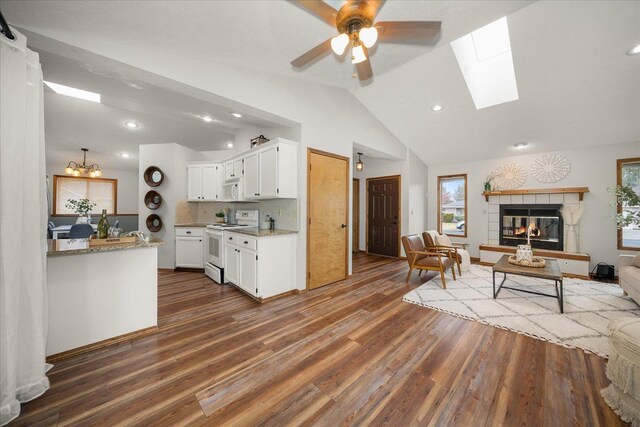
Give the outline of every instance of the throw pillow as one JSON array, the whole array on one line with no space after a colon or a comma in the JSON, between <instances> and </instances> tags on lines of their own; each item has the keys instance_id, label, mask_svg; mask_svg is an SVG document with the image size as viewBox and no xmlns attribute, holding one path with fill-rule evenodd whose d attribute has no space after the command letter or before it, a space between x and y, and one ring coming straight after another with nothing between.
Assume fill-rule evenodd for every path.
<instances>
[{"instance_id":1,"label":"throw pillow","mask_svg":"<svg viewBox=\"0 0 640 427\"><path fill-rule=\"evenodd\" d=\"M634 265L639 268L640 268L640 253L639 253L635 255L634 260Z\"/></svg>"},{"instance_id":2,"label":"throw pillow","mask_svg":"<svg viewBox=\"0 0 640 427\"><path fill-rule=\"evenodd\" d=\"M450 240L449 236L448 236L444 234L439 234L436 240L437 245L444 246L452 246L451 240Z\"/></svg>"}]
</instances>

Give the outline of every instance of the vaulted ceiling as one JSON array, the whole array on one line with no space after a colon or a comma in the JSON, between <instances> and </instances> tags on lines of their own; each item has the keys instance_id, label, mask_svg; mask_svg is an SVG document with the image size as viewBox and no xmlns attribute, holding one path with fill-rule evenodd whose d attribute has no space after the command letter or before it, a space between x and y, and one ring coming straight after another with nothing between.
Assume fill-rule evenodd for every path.
<instances>
[{"instance_id":1,"label":"vaulted ceiling","mask_svg":"<svg viewBox=\"0 0 640 427\"><path fill-rule=\"evenodd\" d=\"M63 32L79 38L88 35L142 47L153 46L181 56L340 87L348 90L393 133L427 163L457 162L513 154L512 144L528 142L527 153L592 145L640 141L640 55L626 56L625 51L640 42L640 1L410 1L388 0L378 15L379 20L441 20L443 29L440 37L431 43L381 44L371 51L374 79L362 84L352 77L353 65L332 54L302 70L295 70L288 64L293 58L335 34L334 28L286 1L161 1L93 2L71 1L42 2L2 0L2 11L11 23L54 36ZM507 15L519 100L480 110L476 110L449 43L453 40ZM434 103L445 106L441 112L430 111ZM337 8L341 1L327 1Z\"/></svg>"}]
</instances>

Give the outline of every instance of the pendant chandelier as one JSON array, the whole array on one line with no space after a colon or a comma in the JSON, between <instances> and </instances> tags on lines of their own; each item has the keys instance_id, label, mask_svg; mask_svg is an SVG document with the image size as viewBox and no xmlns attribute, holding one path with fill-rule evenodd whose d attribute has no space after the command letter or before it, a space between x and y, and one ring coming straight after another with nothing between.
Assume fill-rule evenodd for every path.
<instances>
[{"instance_id":1,"label":"pendant chandelier","mask_svg":"<svg viewBox=\"0 0 640 427\"><path fill-rule=\"evenodd\" d=\"M91 177L101 177L102 173L98 164L86 165L86 155L89 150L85 148L82 148L83 154L83 161L81 165L73 161L70 161L65 169L65 174L74 176L87 175L87 174Z\"/></svg>"},{"instance_id":2,"label":"pendant chandelier","mask_svg":"<svg viewBox=\"0 0 640 427\"><path fill-rule=\"evenodd\" d=\"M364 170L364 164L362 161L361 157L363 153L359 152L358 153L358 161L356 164L356 171L361 172Z\"/></svg>"}]
</instances>

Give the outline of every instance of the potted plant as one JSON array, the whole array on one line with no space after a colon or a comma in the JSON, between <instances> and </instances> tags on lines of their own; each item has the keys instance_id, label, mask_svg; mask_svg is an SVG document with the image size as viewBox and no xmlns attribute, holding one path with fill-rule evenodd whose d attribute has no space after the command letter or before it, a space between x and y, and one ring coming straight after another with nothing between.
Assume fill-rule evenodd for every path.
<instances>
[{"instance_id":1,"label":"potted plant","mask_svg":"<svg viewBox=\"0 0 640 427\"><path fill-rule=\"evenodd\" d=\"M222 211L220 211L216 213L215 214L217 221L217 223L224 223L225 221L225 213Z\"/></svg>"},{"instance_id":2,"label":"potted plant","mask_svg":"<svg viewBox=\"0 0 640 427\"><path fill-rule=\"evenodd\" d=\"M92 210L96 205L96 203L91 203L89 199L85 198L75 200L77 199L70 199L66 202L65 207L73 211L79 215L76 224L90 223L91 218L90 214Z\"/></svg>"}]
</instances>

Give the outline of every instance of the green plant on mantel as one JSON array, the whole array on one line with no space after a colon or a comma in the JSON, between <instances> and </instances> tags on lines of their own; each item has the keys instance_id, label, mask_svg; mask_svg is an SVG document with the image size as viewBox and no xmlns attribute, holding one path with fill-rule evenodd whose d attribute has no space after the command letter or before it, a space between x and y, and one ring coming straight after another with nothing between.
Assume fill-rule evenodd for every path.
<instances>
[{"instance_id":1,"label":"green plant on mantel","mask_svg":"<svg viewBox=\"0 0 640 427\"><path fill-rule=\"evenodd\" d=\"M615 197L615 201L610 206L615 207L622 206L622 210L616 216L616 221L618 229L631 225L640 225L640 209L634 210L624 209L630 207L640 207L640 195L632 187L622 185L612 189L608 189L608 191L614 193Z\"/></svg>"},{"instance_id":2,"label":"green plant on mantel","mask_svg":"<svg viewBox=\"0 0 640 427\"><path fill-rule=\"evenodd\" d=\"M224 218L225 214L223 211L218 211L220 212L215 213L215 216L219 218Z\"/></svg>"},{"instance_id":3,"label":"green plant on mantel","mask_svg":"<svg viewBox=\"0 0 640 427\"><path fill-rule=\"evenodd\" d=\"M88 215L96 205L96 203L91 203L90 200L86 198L75 200L77 199L70 199L65 203L65 207L72 210L77 214L82 215Z\"/></svg>"}]
</instances>

